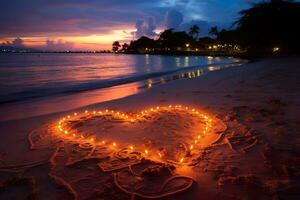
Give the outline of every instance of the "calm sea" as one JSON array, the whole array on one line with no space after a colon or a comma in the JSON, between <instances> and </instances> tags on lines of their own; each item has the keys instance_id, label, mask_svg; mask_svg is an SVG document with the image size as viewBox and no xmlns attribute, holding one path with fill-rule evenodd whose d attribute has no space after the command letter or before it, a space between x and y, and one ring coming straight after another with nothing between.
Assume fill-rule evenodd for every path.
<instances>
[{"instance_id":1,"label":"calm sea","mask_svg":"<svg viewBox=\"0 0 300 200\"><path fill-rule=\"evenodd\" d=\"M134 55L112 54L73 54L41 53L23 54L0 54L0 112L10 107L14 108L27 103L53 98L61 98L66 95L91 91L95 90L100 91L111 89L118 90L124 89L124 84L137 86L135 83L173 73L194 68L203 68L213 64L221 65L239 61L238 59L230 58L195 56L172 56L150 55ZM111 98L106 96L105 100L115 99L120 97L111 94ZM27 107L14 111L18 116ZM78 104L71 107L84 105ZM97 101L102 101L98 97ZM126 96L124 93L121 97ZM129 95L133 92L128 92Z\"/></svg>"}]
</instances>

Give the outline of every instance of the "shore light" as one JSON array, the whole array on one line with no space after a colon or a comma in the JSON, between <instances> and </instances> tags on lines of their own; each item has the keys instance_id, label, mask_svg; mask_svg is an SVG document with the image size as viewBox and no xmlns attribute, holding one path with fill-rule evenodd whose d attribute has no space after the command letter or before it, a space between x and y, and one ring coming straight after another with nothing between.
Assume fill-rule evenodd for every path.
<instances>
[{"instance_id":1,"label":"shore light","mask_svg":"<svg viewBox=\"0 0 300 200\"><path fill-rule=\"evenodd\" d=\"M280 48L278 47L274 47L273 50L273 52L279 52L280 50Z\"/></svg>"}]
</instances>

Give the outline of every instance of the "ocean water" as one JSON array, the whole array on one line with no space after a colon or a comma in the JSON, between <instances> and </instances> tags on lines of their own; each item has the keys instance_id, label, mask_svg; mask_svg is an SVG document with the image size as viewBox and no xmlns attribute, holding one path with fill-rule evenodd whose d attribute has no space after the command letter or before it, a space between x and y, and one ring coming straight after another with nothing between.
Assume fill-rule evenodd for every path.
<instances>
[{"instance_id":1,"label":"ocean water","mask_svg":"<svg viewBox=\"0 0 300 200\"><path fill-rule=\"evenodd\" d=\"M30 109L30 105L34 102L48 101L52 99L53 103L42 105L48 112L53 111L52 104L58 104L53 99L62 98L69 95L77 95L80 93L97 91L97 95L93 95L94 99L101 102L99 92L104 91L110 91L110 97L106 95L105 100L113 99L136 93L136 89L131 89L138 87L137 83L143 81L190 69L204 69L211 65L216 65L220 66L231 63L240 61L234 58L211 57L199 56L173 56L151 55L135 55L113 54L83 54L75 53L71 54L53 53L41 53L23 54L0 54L0 112L8 110L18 116L23 115L26 109ZM71 108L86 105L93 102L85 102L87 103L75 104ZM41 107L38 112L45 113ZM130 92L124 93L125 90ZM58 109L57 112L63 109Z\"/></svg>"}]
</instances>

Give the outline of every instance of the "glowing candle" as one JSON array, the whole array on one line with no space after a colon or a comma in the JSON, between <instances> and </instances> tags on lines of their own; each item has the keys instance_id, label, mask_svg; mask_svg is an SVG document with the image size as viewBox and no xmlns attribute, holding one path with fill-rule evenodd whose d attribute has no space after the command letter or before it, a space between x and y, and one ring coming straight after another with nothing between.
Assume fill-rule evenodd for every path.
<instances>
[{"instance_id":1,"label":"glowing candle","mask_svg":"<svg viewBox=\"0 0 300 200\"><path fill-rule=\"evenodd\" d=\"M115 145L117 145L114 141L112 145L115 147L117 146Z\"/></svg>"},{"instance_id":2,"label":"glowing candle","mask_svg":"<svg viewBox=\"0 0 300 200\"><path fill-rule=\"evenodd\" d=\"M130 149L133 150L135 148L132 146L130 146Z\"/></svg>"},{"instance_id":3,"label":"glowing candle","mask_svg":"<svg viewBox=\"0 0 300 200\"><path fill-rule=\"evenodd\" d=\"M146 155L147 154L149 153L147 149L144 151Z\"/></svg>"},{"instance_id":4,"label":"glowing candle","mask_svg":"<svg viewBox=\"0 0 300 200\"><path fill-rule=\"evenodd\" d=\"M180 163L183 163L184 159L185 158L181 158L180 161Z\"/></svg>"},{"instance_id":5,"label":"glowing candle","mask_svg":"<svg viewBox=\"0 0 300 200\"><path fill-rule=\"evenodd\" d=\"M66 130L63 132L66 134L68 134L68 131Z\"/></svg>"},{"instance_id":6,"label":"glowing candle","mask_svg":"<svg viewBox=\"0 0 300 200\"><path fill-rule=\"evenodd\" d=\"M193 149L193 145L191 145L190 148L191 151Z\"/></svg>"}]
</instances>

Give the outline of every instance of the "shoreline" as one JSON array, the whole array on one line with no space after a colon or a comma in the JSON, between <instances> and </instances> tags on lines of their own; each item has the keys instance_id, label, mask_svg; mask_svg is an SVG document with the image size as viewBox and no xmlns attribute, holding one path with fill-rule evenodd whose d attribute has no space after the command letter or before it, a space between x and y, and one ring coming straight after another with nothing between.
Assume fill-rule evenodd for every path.
<instances>
[{"instance_id":1,"label":"shoreline","mask_svg":"<svg viewBox=\"0 0 300 200\"><path fill-rule=\"evenodd\" d=\"M193 79L183 79L155 87L138 94L115 100L91 105L66 112L55 113L38 117L6 122L0 122L0 128L3 133L0 148L2 156L3 165L13 165L41 160L47 158L49 150L43 149L31 151L26 140L29 132L36 128L56 122L62 117L71 113L87 110L115 109L131 113L155 106L166 106L170 104L182 104L197 108L221 120L227 125L227 129L216 144L208 146L201 150L200 157L201 162L188 168L177 166L176 173L182 173L186 176L190 176L198 182L192 189L171 197L173 199L193 199L200 198L209 200L218 198L229 199L239 198L262 199L286 198L299 197L300 193L296 190L300 185L299 175L300 161L296 156L300 151L298 132L299 130L300 95L298 75L300 71L298 57L282 59L266 59L255 62L251 62L241 67L235 67L213 72ZM99 189L104 199L125 199L129 197L119 189L113 186L110 174L100 173L98 167L94 168L94 162L84 162L79 164L79 168L72 172L73 168L64 168L66 175L63 180L70 185L62 191L57 190L57 184L50 181L46 178L49 171L48 168L36 173L31 173L32 177L44 177L38 184L48 184L52 191L57 191L51 196L66 194L70 187L81 198L89 198L97 192L91 187L87 187L82 181L77 185L73 184L72 174L82 178L82 170L89 168L94 175L86 178L89 184L101 185L108 190ZM42 198L46 193L42 190L39 194ZM86 190L80 190L81 185ZM113 127L108 126L107 131ZM74 148L74 145L67 148ZM186 120L181 123L189 122Z\"/></svg>"}]
</instances>

